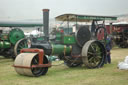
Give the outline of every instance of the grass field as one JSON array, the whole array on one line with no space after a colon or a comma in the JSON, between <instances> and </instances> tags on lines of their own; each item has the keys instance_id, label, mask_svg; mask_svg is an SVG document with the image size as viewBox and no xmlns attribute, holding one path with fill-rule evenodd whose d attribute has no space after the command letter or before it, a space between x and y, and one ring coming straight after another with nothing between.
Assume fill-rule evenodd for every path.
<instances>
[{"instance_id":1,"label":"grass field","mask_svg":"<svg viewBox=\"0 0 128 85\"><path fill-rule=\"evenodd\" d=\"M48 72L45 76L37 77L30 77L22 76L17 74L12 66L13 62L11 59L5 59L1 57L0 60L0 85L128 85L128 70L120 70L117 68L118 62L123 61L126 55L127 57L128 53L128 49L124 49L114 48L112 51L112 64L107 64L103 66L105 67L98 69L89 69L82 67L73 68L69 68L66 66L62 64L63 65L55 66L51 67Z\"/></svg>"}]
</instances>

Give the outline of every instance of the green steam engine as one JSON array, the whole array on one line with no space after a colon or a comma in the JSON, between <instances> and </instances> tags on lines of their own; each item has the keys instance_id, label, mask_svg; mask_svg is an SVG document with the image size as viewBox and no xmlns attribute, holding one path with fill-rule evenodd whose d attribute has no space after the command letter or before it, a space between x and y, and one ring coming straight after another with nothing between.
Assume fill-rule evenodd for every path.
<instances>
[{"instance_id":1,"label":"green steam engine","mask_svg":"<svg viewBox=\"0 0 128 85\"><path fill-rule=\"evenodd\" d=\"M45 37L43 41L41 42L36 42L32 41L31 44L31 49L23 49L19 52L21 52L16 58L14 63L14 67L17 73L22 75L33 76L38 76L45 75L49 69L47 68L51 66L51 62L48 61L48 57L52 55L54 55L58 56L59 59L64 61L65 64L69 67L76 67L81 65L85 66L89 68L99 68L103 66L104 64L105 59L106 55L105 43L106 35L104 25L104 20L116 20L116 17L106 16L92 16L86 15L68 14L61 15L57 17L56 16L56 20L63 21L68 21L68 29L69 27L69 21L84 22L94 21L90 27L86 25L79 26L76 24L77 31L75 32L69 32L69 30L67 34L61 31L55 33L56 35L55 39L49 40L49 29L48 25L49 15L49 11L48 9L44 9L43 12L44 16L43 17L44 29ZM98 33L100 29L103 29L104 31L103 39L102 42L97 39L97 34L95 33ZM98 21L103 21L103 24L97 24Z\"/></svg>"},{"instance_id":2,"label":"green steam engine","mask_svg":"<svg viewBox=\"0 0 128 85\"><path fill-rule=\"evenodd\" d=\"M12 30L8 31L10 33L5 33L1 32L4 30L1 30L0 39L0 55L4 56L5 57L14 56L13 52L13 48L18 40L23 39L21 38L25 38L24 32L20 29L10 29Z\"/></svg>"},{"instance_id":3,"label":"green steam engine","mask_svg":"<svg viewBox=\"0 0 128 85\"><path fill-rule=\"evenodd\" d=\"M20 29L18 28L21 27L31 27L38 26L42 26L42 24L38 23L32 23L28 22L30 23L22 22L0 22L0 27L2 27L0 30L0 55L6 57L10 57L15 58L15 53L16 49L14 49L15 46L20 39L20 41L22 40L26 37L25 36L24 32ZM7 27L12 27L10 28ZM6 27L8 28L5 28ZM25 49L25 46L24 47Z\"/></svg>"}]
</instances>

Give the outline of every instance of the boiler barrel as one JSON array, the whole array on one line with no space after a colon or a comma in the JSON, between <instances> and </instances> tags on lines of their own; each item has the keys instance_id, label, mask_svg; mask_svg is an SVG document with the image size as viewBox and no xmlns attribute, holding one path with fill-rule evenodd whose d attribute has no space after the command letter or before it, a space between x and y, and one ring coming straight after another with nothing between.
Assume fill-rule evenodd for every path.
<instances>
[{"instance_id":1,"label":"boiler barrel","mask_svg":"<svg viewBox=\"0 0 128 85\"><path fill-rule=\"evenodd\" d=\"M66 55L71 53L72 49L72 46L71 45L67 45L55 44L48 43L44 44L34 43L32 43L31 48L36 48L43 49L45 54L48 55L58 55L62 54Z\"/></svg>"},{"instance_id":2,"label":"boiler barrel","mask_svg":"<svg viewBox=\"0 0 128 85\"><path fill-rule=\"evenodd\" d=\"M62 45L56 45L52 44L52 53L50 54L54 55L58 55L62 54L67 55L65 54L70 54L72 49L72 46Z\"/></svg>"},{"instance_id":3,"label":"boiler barrel","mask_svg":"<svg viewBox=\"0 0 128 85\"><path fill-rule=\"evenodd\" d=\"M0 41L0 48L10 48L11 47L11 43L10 43L6 41Z\"/></svg>"}]
</instances>

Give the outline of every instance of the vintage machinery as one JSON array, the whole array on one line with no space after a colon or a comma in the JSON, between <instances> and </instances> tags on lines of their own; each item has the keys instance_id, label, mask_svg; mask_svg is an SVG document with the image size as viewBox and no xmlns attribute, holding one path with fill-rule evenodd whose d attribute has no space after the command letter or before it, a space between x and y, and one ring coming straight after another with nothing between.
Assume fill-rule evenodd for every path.
<instances>
[{"instance_id":1,"label":"vintage machinery","mask_svg":"<svg viewBox=\"0 0 128 85\"><path fill-rule=\"evenodd\" d=\"M15 53L14 55L15 49L14 48L17 42L23 40L21 41L25 40L25 36L23 31L20 29L18 28L21 27L31 27L38 26L42 26L42 24L38 23L32 23L28 22L30 23L24 22L0 22L0 27L4 27L0 29L0 55L4 56L5 57L10 57L15 58ZM26 47L27 49L27 45L26 44L23 48L25 48ZM10 27L12 28L7 28L7 31L5 27ZM23 42L26 43L27 44L27 42Z\"/></svg>"},{"instance_id":2,"label":"vintage machinery","mask_svg":"<svg viewBox=\"0 0 128 85\"><path fill-rule=\"evenodd\" d=\"M113 38L114 40L116 45L122 48L128 48L128 24L115 24L113 25L114 27L113 34Z\"/></svg>"},{"instance_id":3,"label":"vintage machinery","mask_svg":"<svg viewBox=\"0 0 128 85\"><path fill-rule=\"evenodd\" d=\"M13 28L15 29L10 29L12 30L8 31L8 33L6 33L2 32L0 38L0 55L2 55L6 57L13 56L14 56L13 49L13 48L17 41L23 38L25 38L24 32L20 29ZM2 29L1 31L3 31Z\"/></svg>"},{"instance_id":4,"label":"vintage machinery","mask_svg":"<svg viewBox=\"0 0 128 85\"><path fill-rule=\"evenodd\" d=\"M98 29L104 29L104 21L107 20L116 20L116 17L106 16L92 16L86 15L68 14L61 15L57 17L56 16L56 20L63 21L68 21L68 29L69 27L69 23L70 21L85 22L93 21L91 27L87 26L79 26L78 28L76 24L77 31L73 33L67 32L69 33L65 34L62 32L58 33L57 31L55 39L53 41L49 40L48 19L49 21L49 10L47 9L43 9L43 14L44 14L43 18L44 26L44 32L46 36L45 35L45 40L41 42L31 42L31 49L22 49L21 52L16 58L14 62L14 67L17 73L22 75L31 76L39 76L44 75L47 73L48 69L51 65L51 64L48 60L48 56L53 55L55 55L59 57L59 59L63 60L68 67L76 67L82 65L83 65L89 68L99 68L103 66L104 65L105 57L106 57L105 42L106 36L104 32L104 34L102 39L102 43L100 40L98 40L97 36L99 32ZM102 25L96 24L99 21L103 21L103 23ZM105 30L103 31L106 32Z\"/></svg>"}]
</instances>

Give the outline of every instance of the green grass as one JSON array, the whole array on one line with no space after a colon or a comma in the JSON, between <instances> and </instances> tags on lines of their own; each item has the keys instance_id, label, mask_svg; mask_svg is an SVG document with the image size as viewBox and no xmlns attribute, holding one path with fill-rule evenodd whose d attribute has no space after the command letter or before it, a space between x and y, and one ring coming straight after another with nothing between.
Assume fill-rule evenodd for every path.
<instances>
[{"instance_id":1,"label":"green grass","mask_svg":"<svg viewBox=\"0 0 128 85\"><path fill-rule=\"evenodd\" d=\"M13 60L9 59L0 58L0 85L128 85L128 70L120 70L117 68L118 62L123 61L126 55L128 55L128 49L124 49L114 48L111 53L112 53L112 64L107 64L103 66L105 67L98 69L89 69L82 67L73 68L69 68L63 64L58 66L54 66L50 68L49 69L48 73L44 76L38 77L32 77L22 76L17 74L12 66L13 64Z\"/></svg>"}]
</instances>

